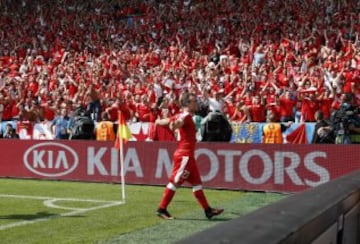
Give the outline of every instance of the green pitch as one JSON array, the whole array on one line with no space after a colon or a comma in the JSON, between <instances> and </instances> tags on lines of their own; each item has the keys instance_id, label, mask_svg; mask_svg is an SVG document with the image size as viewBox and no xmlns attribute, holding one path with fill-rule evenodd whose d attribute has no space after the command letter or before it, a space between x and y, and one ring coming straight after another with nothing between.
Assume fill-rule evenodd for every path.
<instances>
[{"instance_id":1,"label":"green pitch","mask_svg":"<svg viewBox=\"0 0 360 244\"><path fill-rule=\"evenodd\" d=\"M246 214L260 207L267 205L284 197L284 195L272 193L257 193L204 189L211 206L225 208L225 213L210 221L206 219L200 207L193 198L191 188L179 188L168 210L177 220L165 221L155 216L155 211L162 195L163 187L138 186L126 185L126 203L121 202L121 186L112 184L46 181L6 179L0 179L0 237L1 243L116 243L170 243L215 225Z\"/></svg>"}]
</instances>

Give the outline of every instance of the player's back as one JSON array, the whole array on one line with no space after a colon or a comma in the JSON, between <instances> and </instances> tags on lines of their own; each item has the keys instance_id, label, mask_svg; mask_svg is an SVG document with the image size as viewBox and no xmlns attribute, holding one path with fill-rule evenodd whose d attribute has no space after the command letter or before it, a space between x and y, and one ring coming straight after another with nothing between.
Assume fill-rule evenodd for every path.
<instances>
[{"instance_id":1,"label":"player's back","mask_svg":"<svg viewBox=\"0 0 360 244\"><path fill-rule=\"evenodd\" d=\"M180 113L178 119L182 120L184 124L183 125L179 130L179 142L177 147L177 151L181 152L192 153L195 151L196 135L196 128L192 118L191 114L187 112Z\"/></svg>"}]
</instances>

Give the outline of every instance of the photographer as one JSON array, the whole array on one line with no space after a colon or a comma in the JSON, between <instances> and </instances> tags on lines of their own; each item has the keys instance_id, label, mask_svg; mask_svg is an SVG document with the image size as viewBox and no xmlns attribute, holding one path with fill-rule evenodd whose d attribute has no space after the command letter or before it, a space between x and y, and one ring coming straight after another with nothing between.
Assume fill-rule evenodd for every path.
<instances>
[{"instance_id":1,"label":"photographer","mask_svg":"<svg viewBox=\"0 0 360 244\"><path fill-rule=\"evenodd\" d=\"M16 132L16 130L11 123L7 123L6 126L6 130L3 135L3 138L8 139L19 139L19 135Z\"/></svg>"},{"instance_id":2,"label":"photographer","mask_svg":"<svg viewBox=\"0 0 360 244\"><path fill-rule=\"evenodd\" d=\"M333 113L331 119L331 126L334 132L335 138L335 144L345 144L360 143L360 128L359 107L352 105L352 94L342 94L342 102L338 110Z\"/></svg>"},{"instance_id":3,"label":"photographer","mask_svg":"<svg viewBox=\"0 0 360 244\"><path fill-rule=\"evenodd\" d=\"M334 144L334 140L335 140L334 136L334 132L329 122L324 119L323 111L319 110L315 112L315 116L316 122L312 139L311 143L314 144Z\"/></svg>"},{"instance_id":4,"label":"photographer","mask_svg":"<svg viewBox=\"0 0 360 244\"><path fill-rule=\"evenodd\" d=\"M83 106L79 106L75 111L74 113L69 120L68 124L67 129L69 136L68 138L71 140L91 140L96 138L95 135L95 124L93 120L90 116L88 111L84 110Z\"/></svg>"},{"instance_id":5,"label":"photographer","mask_svg":"<svg viewBox=\"0 0 360 244\"><path fill-rule=\"evenodd\" d=\"M211 112L202 120L200 129L202 141L208 142L212 142L216 141L221 142L229 142L231 139L232 131L232 127L228 120L227 119L222 113L218 112Z\"/></svg>"}]
</instances>

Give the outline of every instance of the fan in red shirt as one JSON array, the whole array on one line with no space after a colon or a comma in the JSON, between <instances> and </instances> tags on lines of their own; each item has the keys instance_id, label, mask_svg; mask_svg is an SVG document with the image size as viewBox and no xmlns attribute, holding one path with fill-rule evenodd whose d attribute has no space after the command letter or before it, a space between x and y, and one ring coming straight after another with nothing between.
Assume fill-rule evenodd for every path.
<instances>
[{"instance_id":1,"label":"fan in red shirt","mask_svg":"<svg viewBox=\"0 0 360 244\"><path fill-rule=\"evenodd\" d=\"M313 93L305 94L307 93L303 93L301 94L300 95L300 100L302 101L301 110L301 122L315 122L315 113L319 108L318 102L316 99L316 95Z\"/></svg>"},{"instance_id":2,"label":"fan in red shirt","mask_svg":"<svg viewBox=\"0 0 360 244\"><path fill-rule=\"evenodd\" d=\"M155 121L157 125L167 126L171 129L174 130L178 129L179 133L179 141L173 156L173 169L168 183L166 187L161 201L158 208L157 213L158 216L164 219L173 219L173 217L168 213L167 208L176 192L177 187L181 186L186 181L192 185L193 189L193 194L204 210L206 216L209 220L214 216L221 214L224 210L220 209L211 208L208 203L202 188L202 182L198 168L196 164L195 158L196 128L192 118L193 114L197 111L199 107L196 95L190 93L186 93L179 99L183 108L183 112L173 117Z\"/></svg>"},{"instance_id":3,"label":"fan in red shirt","mask_svg":"<svg viewBox=\"0 0 360 244\"><path fill-rule=\"evenodd\" d=\"M125 117L125 120L129 120L131 117L131 112L129 108L126 103L125 104L123 98L116 98L114 102L111 106L106 108L105 111L109 116L109 120L112 121L116 121L118 118L118 113L120 110Z\"/></svg>"},{"instance_id":4,"label":"fan in red shirt","mask_svg":"<svg viewBox=\"0 0 360 244\"><path fill-rule=\"evenodd\" d=\"M253 100L252 105L248 106L249 109L252 122L265 122L266 120L266 109L264 100L259 96L261 95L255 95L253 98Z\"/></svg>"},{"instance_id":5,"label":"fan in red shirt","mask_svg":"<svg viewBox=\"0 0 360 244\"><path fill-rule=\"evenodd\" d=\"M319 107L323 114L323 118L327 120L328 119L330 119L331 111L332 104L333 104L335 99L333 98L335 97L334 92L327 89L326 89L322 91L318 97L319 105Z\"/></svg>"},{"instance_id":6,"label":"fan in red shirt","mask_svg":"<svg viewBox=\"0 0 360 244\"><path fill-rule=\"evenodd\" d=\"M296 99L292 98L291 93L289 90L287 90L280 96L279 100L280 106L280 116L281 116L280 120L281 122L294 121L294 107L295 107L297 102Z\"/></svg>"},{"instance_id":7,"label":"fan in red shirt","mask_svg":"<svg viewBox=\"0 0 360 244\"><path fill-rule=\"evenodd\" d=\"M141 99L140 103L136 104L136 108L135 115L137 118L139 122L150 122L151 106L150 108L149 97L145 94L144 93L141 97Z\"/></svg>"}]
</instances>

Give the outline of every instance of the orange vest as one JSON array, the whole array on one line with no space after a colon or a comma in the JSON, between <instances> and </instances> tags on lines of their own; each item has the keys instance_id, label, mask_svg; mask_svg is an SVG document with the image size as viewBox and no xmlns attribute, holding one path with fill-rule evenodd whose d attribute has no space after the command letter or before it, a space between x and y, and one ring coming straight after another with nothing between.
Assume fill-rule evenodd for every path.
<instances>
[{"instance_id":1,"label":"orange vest","mask_svg":"<svg viewBox=\"0 0 360 244\"><path fill-rule=\"evenodd\" d=\"M263 128L263 143L283 143L283 138L281 128L281 124L279 123L267 123Z\"/></svg>"},{"instance_id":2,"label":"orange vest","mask_svg":"<svg viewBox=\"0 0 360 244\"><path fill-rule=\"evenodd\" d=\"M102 121L97 124L96 131L96 140L101 141L114 141L115 139L115 134L113 128L113 123L109 121Z\"/></svg>"}]
</instances>

